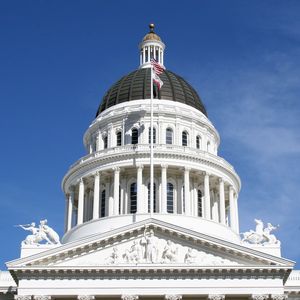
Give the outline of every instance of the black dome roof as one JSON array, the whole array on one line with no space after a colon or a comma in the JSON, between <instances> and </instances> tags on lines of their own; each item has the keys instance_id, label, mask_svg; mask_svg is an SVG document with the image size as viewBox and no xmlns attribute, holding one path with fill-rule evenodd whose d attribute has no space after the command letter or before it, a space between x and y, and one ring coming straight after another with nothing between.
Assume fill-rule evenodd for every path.
<instances>
[{"instance_id":1,"label":"black dome roof","mask_svg":"<svg viewBox=\"0 0 300 300\"><path fill-rule=\"evenodd\" d=\"M144 99L150 99L150 82L151 78L150 68L143 68L134 71L123 77L112 86L106 93L97 111L96 117L106 109L115 105L123 102ZM181 77L170 71L166 70L159 76L163 82L163 86L158 92L158 99L170 100L183 103L191 106L199 110L207 116L206 110L200 98L194 88Z\"/></svg>"}]
</instances>

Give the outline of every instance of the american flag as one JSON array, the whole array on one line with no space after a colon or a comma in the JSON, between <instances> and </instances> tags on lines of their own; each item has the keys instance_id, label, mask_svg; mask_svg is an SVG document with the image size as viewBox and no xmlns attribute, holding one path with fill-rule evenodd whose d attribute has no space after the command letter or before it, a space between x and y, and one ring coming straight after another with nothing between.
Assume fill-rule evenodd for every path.
<instances>
[{"instance_id":1,"label":"american flag","mask_svg":"<svg viewBox=\"0 0 300 300\"><path fill-rule=\"evenodd\" d=\"M153 80L156 84L159 90L160 89L162 88L163 82L158 75L162 74L164 70L164 69L153 57L151 60L151 64L153 67Z\"/></svg>"},{"instance_id":2,"label":"american flag","mask_svg":"<svg viewBox=\"0 0 300 300\"><path fill-rule=\"evenodd\" d=\"M156 75L159 75L163 73L164 69L153 57L151 60L151 64L153 67L153 69Z\"/></svg>"}]
</instances>

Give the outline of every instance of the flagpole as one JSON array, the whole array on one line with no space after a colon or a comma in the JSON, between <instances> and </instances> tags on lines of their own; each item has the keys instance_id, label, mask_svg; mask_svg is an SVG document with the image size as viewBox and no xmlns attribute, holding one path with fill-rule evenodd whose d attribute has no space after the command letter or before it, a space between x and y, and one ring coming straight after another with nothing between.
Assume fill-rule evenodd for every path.
<instances>
[{"instance_id":1,"label":"flagpole","mask_svg":"<svg viewBox=\"0 0 300 300\"><path fill-rule=\"evenodd\" d=\"M153 189L154 173L154 168L153 161L154 157L153 140L153 67L151 64L151 88L150 109L151 113L150 118L150 136L151 134L150 141L150 217L153 217L153 199L154 193Z\"/></svg>"}]
</instances>

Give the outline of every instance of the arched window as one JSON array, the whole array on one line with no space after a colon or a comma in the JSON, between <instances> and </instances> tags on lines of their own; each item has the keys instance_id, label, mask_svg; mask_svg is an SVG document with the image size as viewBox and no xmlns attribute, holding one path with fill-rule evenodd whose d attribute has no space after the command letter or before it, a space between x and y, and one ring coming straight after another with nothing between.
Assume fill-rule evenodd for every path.
<instances>
[{"instance_id":1,"label":"arched window","mask_svg":"<svg viewBox=\"0 0 300 300\"><path fill-rule=\"evenodd\" d=\"M103 145L104 149L107 149L108 145L108 136L107 135L103 137Z\"/></svg>"},{"instance_id":2,"label":"arched window","mask_svg":"<svg viewBox=\"0 0 300 300\"><path fill-rule=\"evenodd\" d=\"M196 148L199 149L201 148L201 137L198 135L196 138Z\"/></svg>"},{"instance_id":3,"label":"arched window","mask_svg":"<svg viewBox=\"0 0 300 300\"><path fill-rule=\"evenodd\" d=\"M117 146L121 146L122 142L122 132L120 131L118 131L116 135L116 144Z\"/></svg>"},{"instance_id":4,"label":"arched window","mask_svg":"<svg viewBox=\"0 0 300 300\"><path fill-rule=\"evenodd\" d=\"M188 135L186 131L183 131L182 134L182 146L187 146L188 142Z\"/></svg>"},{"instance_id":5,"label":"arched window","mask_svg":"<svg viewBox=\"0 0 300 300\"><path fill-rule=\"evenodd\" d=\"M203 215L202 208L203 210L202 203L202 194L201 190L198 190L197 195L198 211L198 215L199 217L203 217Z\"/></svg>"},{"instance_id":6,"label":"arched window","mask_svg":"<svg viewBox=\"0 0 300 300\"><path fill-rule=\"evenodd\" d=\"M130 186L130 213L136 213L137 211L137 185L136 183L132 183Z\"/></svg>"},{"instance_id":7,"label":"arched window","mask_svg":"<svg viewBox=\"0 0 300 300\"><path fill-rule=\"evenodd\" d=\"M153 212L155 213L157 212L156 205L156 185L154 182L153 187ZM150 213L150 182L148 185L148 213Z\"/></svg>"},{"instance_id":8,"label":"arched window","mask_svg":"<svg viewBox=\"0 0 300 300\"><path fill-rule=\"evenodd\" d=\"M156 141L156 128L153 128L153 142L155 145ZM149 139L149 144L151 144L151 127L149 127L149 131L148 135Z\"/></svg>"},{"instance_id":9,"label":"arched window","mask_svg":"<svg viewBox=\"0 0 300 300\"><path fill-rule=\"evenodd\" d=\"M166 144L173 144L173 130L171 128L167 128L166 131Z\"/></svg>"},{"instance_id":10,"label":"arched window","mask_svg":"<svg viewBox=\"0 0 300 300\"><path fill-rule=\"evenodd\" d=\"M173 213L174 211L174 187L172 183L167 183L167 212L169 213Z\"/></svg>"},{"instance_id":11,"label":"arched window","mask_svg":"<svg viewBox=\"0 0 300 300\"><path fill-rule=\"evenodd\" d=\"M132 133L131 138L131 144L138 144L138 129L134 128L133 128L131 132Z\"/></svg>"},{"instance_id":12,"label":"arched window","mask_svg":"<svg viewBox=\"0 0 300 300\"><path fill-rule=\"evenodd\" d=\"M100 213L100 217L105 217L105 206L106 192L104 189L101 193L101 200Z\"/></svg>"}]
</instances>

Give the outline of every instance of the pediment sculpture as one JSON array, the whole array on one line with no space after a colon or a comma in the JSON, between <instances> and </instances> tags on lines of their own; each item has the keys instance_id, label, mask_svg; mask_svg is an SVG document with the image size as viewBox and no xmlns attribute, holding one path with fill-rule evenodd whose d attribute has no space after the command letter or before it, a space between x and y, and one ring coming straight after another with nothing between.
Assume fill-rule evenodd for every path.
<instances>
[{"instance_id":1,"label":"pediment sculpture","mask_svg":"<svg viewBox=\"0 0 300 300\"><path fill-rule=\"evenodd\" d=\"M145 229L143 236L139 239L134 240L127 247L114 246L111 251L109 256L105 258L105 263L109 265L116 264L141 264L145 263L166 264L172 264L176 263L181 264L219 265L237 265L238 263L223 258L218 256L194 249L190 247L179 244L172 241L156 237L153 230L149 230Z\"/></svg>"},{"instance_id":2,"label":"pediment sculpture","mask_svg":"<svg viewBox=\"0 0 300 300\"><path fill-rule=\"evenodd\" d=\"M280 241L277 239L275 235L271 233L272 231L276 230L279 226L280 225L274 226L270 223L267 223L267 225L265 228L263 221L258 219L255 219L256 228L255 231L251 230L247 232L242 233L243 237L241 241L247 244L269 245L280 245Z\"/></svg>"},{"instance_id":3,"label":"pediment sculpture","mask_svg":"<svg viewBox=\"0 0 300 300\"><path fill-rule=\"evenodd\" d=\"M40 223L37 227L34 221L33 223L21 225L16 225L14 226L20 227L25 230L31 232L32 234L27 235L27 237L22 242L22 246L27 245L39 245L43 243L41 242L45 242L45 244L51 245L56 244L60 244L60 239L58 234L48 225L47 224L47 219L43 219L45 220L40 220Z\"/></svg>"}]
</instances>

